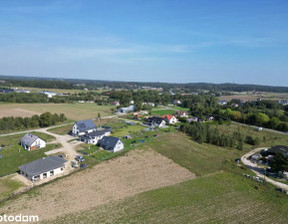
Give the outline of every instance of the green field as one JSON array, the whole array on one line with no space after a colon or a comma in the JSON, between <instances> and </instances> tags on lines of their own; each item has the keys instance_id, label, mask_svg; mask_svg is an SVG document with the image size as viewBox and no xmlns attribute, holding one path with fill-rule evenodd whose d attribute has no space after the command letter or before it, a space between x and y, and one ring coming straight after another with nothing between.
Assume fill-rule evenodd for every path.
<instances>
[{"instance_id":1,"label":"green field","mask_svg":"<svg viewBox=\"0 0 288 224\"><path fill-rule=\"evenodd\" d=\"M21 183L17 181L12 179L12 177L8 176L10 177L1 178L0 181L0 201L7 198L8 196L16 190L23 186L22 183Z\"/></svg>"},{"instance_id":2,"label":"green field","mask_svg":"<svg viewBox=\"0 0 288 224\"><path fill-rule=\"evenodd\" d=\"M220 132L222 132L226 134L233 134L233 132L238 130L239 127L240 132L243 134L244 138L249 135L251 136L258 137L260 141L260 144L256 146L252 146L247 144L244 144L244 149L251 149L256 147L265 146L269 147L277 145L288 145L288 135L283 134L279 134L274 132L264 130L260 132L257 129L250 127L232 123L231 124L221 125L217 126Z\"/></svg>"},{"instance_id":3,"label":"green field","mask_svg":"<svg viewBox=\"0 0 288 224\"><path fill-rule=\"evenodd\" d=\"M172 133L172 134L160 136L157 140L147 144L151 148L155 150L161 154L173 160L173 161L190 170L198 176L207 174L219 171L225 169L225 161L230 161L235 159L239 157L243 152L236 150L231 150L216 146L208 144L199 144L189 139L185 134L177 133Z\"/></svg>"},{"instance_id":4,"label":"green field","mask_svg":"<svg viewBox=\"0 0 288 224\"><path fill-rule=\"evenodd\" d=\"M23 134L19 134L17 135L6 136L4 137L0 137L0 146L4 145L0 153L2 156L2 158L0 158L0 177L3 176L13 173L17 171L19 166L28 163L32 161L46 156L44 152L57 148L61 147L60 143L59 145L51 144L47 144L45 148L37 150L29 151L25 150L21 147L19 143L21 138L25 135ZM54 137L51 136L43 133L35 132L31 132L36 135L37 135L48 142L54 140ZM20 151L19 153L19 149L20 147Z\"/></svg>"},{"instance_id":5,"label":"green field","mask_svg":"<svg viewBox=\"0 0 288 224\"><path fill-rule=\"evenodd\" d=\"M250 179L229 173L223 172L185 182L172 186L150 191L119 201L96 207L90 210L71 214L60 217L53 221L49 221L49 223L148 223L287 223L288 219L288 197L279 193L267 186L261 185Z\"/></svg>"},{"instance_id":6,"label":"green field","mask_svg":"<svg viewBox=\"0 0 288 224\"><path fill-rule=\"evenodd\" d=\"M71 124L69 124L67 125L55 128L48 129L48 131L59 135L64 135L71 131L72 130L72 126L74 125Z\"/></svg>"},{"instance_id":7,"label":"green field","mask_svg":"<svg viewBox=\"0 0 288 224\"><path fill-rule=\"evenodd\" d=\"M154 111L153 109L152 114L161 116L169 114L173 114L172 115L177 111L173 110L156 110Z\"/></svg>"}]
</instances>

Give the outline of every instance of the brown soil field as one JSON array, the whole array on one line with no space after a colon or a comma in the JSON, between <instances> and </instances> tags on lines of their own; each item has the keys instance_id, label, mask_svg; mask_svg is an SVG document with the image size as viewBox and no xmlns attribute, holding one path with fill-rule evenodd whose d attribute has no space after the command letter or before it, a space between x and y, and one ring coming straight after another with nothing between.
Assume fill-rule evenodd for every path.
<instances>
[{"instance_id":1,"label":"brown soil field","mask_svg":"<svg viewBox=\"0 0 288 224\"><path fill-rule=\"evenodd\" d=\"M16 108L11 108L2 106L0 110L0 118L13 116L16 117L30 117L34 115L40 115L41 113L24 109Z\"/></svg>"},{"instance_id":2,"label":"brown soil field","mask_svg":"<svg viewBox=\"0 0 288 224\"><path fill-rule=\"evenodd\" d=\"M0 104L0 117L7 116L20 116L24 117L31 116L35 114L41 114L45 112L58 113L64 113L67 118L73 120L81 120L94 118L98 116L98 112L102 117L112 115L111 108L116 108L113 106L99 106L93 103L87 103L81 104L77 103L65 104L55 104L51 103L41 104L32 103L28 104L8 104Z\"/></svg>"},{"instance_id":3,"label":"brown soil field","mask_svg":"<svg viewBox=\"0 0 288 224\"><path fill-rule=\"evenodd\" d=\"M195 178L195 174L175 163L171 160L151 150L139 150L137 149L129 152L124 156L109 160L95 166L89 169L82 171L39 188L29 194L25 194L18 198L6 202L0 209L0 214L5 214L14 215L18 214L27 215L38 215L40 221L49 220L53 220L63 215L87 210L99 205L103 205L108 203L113 202L147 191L171 185Z\"/></svg>"}]
</instances>

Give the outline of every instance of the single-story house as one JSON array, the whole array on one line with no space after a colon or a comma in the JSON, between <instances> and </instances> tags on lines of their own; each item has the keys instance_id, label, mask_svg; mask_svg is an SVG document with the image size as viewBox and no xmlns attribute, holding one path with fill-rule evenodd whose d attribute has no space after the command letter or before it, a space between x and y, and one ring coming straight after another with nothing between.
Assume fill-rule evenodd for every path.
<instances>
[{"instance_id":1,"label":"single-story house","mask_svg":"<svg viewBox=\"0 0 288 224\"><path fill-rule=\"evenodd\" d=\"M193 122L198 122L202 123L205 121L201 118L197 117L191 117L193 118L189 118L186 120L190 123Z\"/></svg>"},{"instance_id":2,"label":"single-story house","mask_svg":"<svg viewBox=\"0 0 288 224\"><path fill-rule=\"evenodd\" d=\"M75 122L75 123L72 128L72 134L75 136L80 136L90 133L94 131L96 131L96 127L93 121L91 120L82 120L84 121L79 121Z\"/></svg>"},{"instance_id":3,"label":"single-story house","mask_svg":"<svg viewBox=\"0 0 288 224\"><path fill-rule=\"evenodd\" d=\"M46 147L46 142L42 139L39 137L35 135L30 133L26 133L20 140L20 142L21 146L25 149L29 151L36 149L42 148Z\"/></svg>"},{"instance_id":4,"label":"single-story house","mask_svg":"<svg viewBox=\"0 0 288 224\"><path fill-rule=\"evenodd\" d=\"M188 116L188 112L186 111L177 111L177 113L176 111L174 115L178 117L185 118L189 117Z\"/></svg>"},{"instance_id":5,"label":"single-story house","mask_svg":"<svg viewBox=\"0 0 288 224\"><path fill-rule=\"evenodd\" d=\"M132 112L136 110L136 106L135 105L131 105L128 107L124 107L117 109L117 113L127 113Z\"/></svg>"},{"instance_id":6,"label":"single-story house","mask_svg":"<svg viewBox=\"0 0 288 224\"><path fill-rule=\"evenodd\" d=\"M277 145L273 147L272 147L261 152L261 155L265 157L273 155L271 156L273 156L277 154L277 153L281 153L285 156L287 156L288 154L288 147L284 145Z\"/></svg>"},{"instance_id":7,"label":"single-story house","mask_svg":"<svg viewBox=\"0 0 288 224\"><path fill-rule=\"evenodd\" d=\"M212 116L207 115L206 117L206 121L213 121L214 119L214 117Z\"/></svg>"},{"instance_id":8,"label":"single-story house","mask_svg":"<svg viewBox=\"0 0 288 224\"><path fill-rule=\"evenodd\" d=\"M177 118L175 116L168 114L169 115L164 115L162 116L168 124L174 124L178 122Z\"/></svg>"},{"instance_id":9,"label":"single-story house","mask_svg":"<svg viewBox=\"0 0 288 224\"><path fill-rule=\"evenodd\" d=\"M57 95L57 93L49 91L40 91L39 93L45 94L48 98L52 98L52 97Z\"/></svg>"},{"instance_id":10,"label":"single-story house","mask_svg":"<svg viewBox=\"0 0 288 224\"><path fill-rule=\"evenodd\" d=\"M181 101L176 99L174 101L173 99L173 104L176 105L181 104Z\"/></svg>"},{"instance_id":11,"label":"single-story house","mask_svg":"<svg viewBox=\"0 0 288 224\"><path fill-rule=\"evenodd\" d=\"M24 176L28 179L32 181L34 181L44 179L49 177L55 175L62 173L66 165L67 161L62 158L58 156L49 156L51 157L46 157L39 159L27 164L18 167L20 171L20 174Z\"/></svg>"},{"instance_id":12,"label":"single-story house","mask_svg":"<svg viewBox=\"0 0 288 224\"><path fill-rule=\"evenodd\" d=\"M166 123L164 118L160 117L149 117L149 119L148 117L144 123L145 124L153 128L155 127L159 127L160 128L165 127Z\"/></svg>"},{"instance_id":13,"label":"single-story house","mask_svg":"<svg viewBox=\"0 0 288 224\"><path fill-rule=\"evenodd\" d=\"M100 139L101 139L105 136L107 136L111 135L111 131L107 130L103 129L105 130L100 130L94 131L90 133L86 134L85 135L80 137L80 140L88 144L92 144L96 145Z\"/></svg>"},{"instance_id":14,"label":"single-story house","mask_svg":"<svg viewBox=\"0 0 288 224\"><path fill-rule=\"evenodd\" d=\"M101 147L108 151L116 152L121 150L124 149L124 143L119 139L121 138L114 137L112 136L106 137L107 136L103 137L100 141L99 139L98 143L100 146Z\"/></svg>"}]
</instances>

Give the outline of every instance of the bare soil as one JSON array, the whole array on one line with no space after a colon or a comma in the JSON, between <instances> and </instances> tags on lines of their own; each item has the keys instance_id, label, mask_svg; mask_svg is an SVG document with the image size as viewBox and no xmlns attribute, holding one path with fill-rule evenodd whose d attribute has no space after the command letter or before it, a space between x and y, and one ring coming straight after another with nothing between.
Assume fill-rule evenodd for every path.
<instances>
[{"instance_id":1,"label":"bare soil","mask_svg":"<svg viewBox=\"0 0 288 224\"><path fill-rule=\"evenodd\" d=\"M7 117L12 117L10 116L17 117L30 117L34 115L38 115L42 114L37 112L24 109L16 108L4 108L2 107L0 111L0 118Z\"/></svg>"},{"instance_id":2,"label":"bare soil","mask_svg":"<svg viewBox=\"0 0 288 224\"><path fill-rule=\"evenodd\" d=\"M39 215L40 221L56 219L59 216L66 214L87 210L98 205L102 205L144 192L150 190L172 185L186 180L195 178L195 174L175 163L171 160L161 155L154 151L150 150L135 150L131 151L124 156L107 161L93 167L93 168L82 171L37 189L35 194L26 194L16 199L6 202L0 209L0 214L6 214Z\"/></svg>"}]
</instances>

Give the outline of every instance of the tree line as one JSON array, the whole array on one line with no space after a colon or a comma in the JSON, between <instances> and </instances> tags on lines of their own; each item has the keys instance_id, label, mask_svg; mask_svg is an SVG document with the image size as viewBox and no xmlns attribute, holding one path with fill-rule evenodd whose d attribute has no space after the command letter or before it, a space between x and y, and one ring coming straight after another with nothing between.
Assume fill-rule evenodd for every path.
<instances>
[{"instance_id":1,"label":"tree line","mask_svg":"<svg viewBox=\"0 0 288 224\"><path fill-rule=\"evenodd\" d=\"M0 130L10 130L20 130L34 128L43 127L47 127L61 123L68 119L66 117L63 113L58 114L56 113L53 114L49 112L45 112L40 115L34 115L31 117L24 117L26 118L18 117L12 117L14 116L8 117L4 117L0 119Z\"/></svg>"},{"instance_id":2,"label":"tree line","mask_svg":"<svg viewBox=\"0 0 288 224\"><path fill-rule=\"evenodd\" d=\"M195 141L201 144L203 143L207 143L223 147L237 148L238 150L242 150L243 148L243 144L245 143L253 145L258 145L260 142L259 138L250 136L244 136L242 132L238 129L238 130L233 132L233 134L228 134L220 133L217 127L212 127L212 126L208 124L204 124L195 122L190 122L192 123L185 123L180 126L180 130L188 135Z\"/></svg>"}]
</instances>

